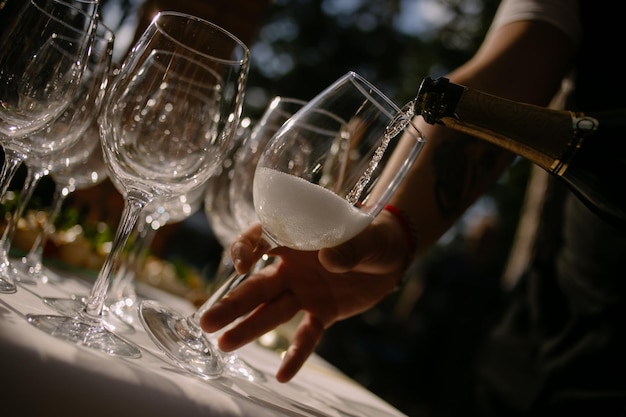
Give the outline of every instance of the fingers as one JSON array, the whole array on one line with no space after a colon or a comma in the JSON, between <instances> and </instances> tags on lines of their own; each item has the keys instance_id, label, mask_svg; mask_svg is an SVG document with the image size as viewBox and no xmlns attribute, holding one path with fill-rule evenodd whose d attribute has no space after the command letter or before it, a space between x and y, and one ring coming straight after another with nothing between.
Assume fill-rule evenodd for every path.
<instances>
[{"instance_id":1,"label":"fingers","mask_svg":"<svg viewBox=\"0 0 626 417\"><path fill-rule=\"evenodd\" d=\"M238 318L249 313L262 304L277 297L285 289L278 280L264 274L269 273L274 269L270 266L258 273L250 275L238 286L223 298L215 303L212 307L203 313L200 319L200 324L204 331L210 332L214 332L222 328Z\"/></svg>"},{"instance_id":2,"label":"fingers","mask_svg":"<svg viewBox=\"0 0 626 417\"><path fill-rule=\"evenodd\" d=\"M232 244L231 243L230 254L235 268L238 273L247 273L267 248L263 245L259 245L262 239L262 226L259 224L255 224L250 227L240 234Z\"/></svg>"},{"instance_id":3,"label":"fingers","mask_svg":"<svg viewBox=\"0 0 626 417\"><path fill-rule=\"evenodd\" d=\"M278 297L262 305L251 314L231 329L226 332L220 337L218 342L220 349L227 352L234 350L251 342L273 329L291 319L299 310L299 306L295 298L291 293L285 292Z\"/></svg>"},{"instance_id":4,"label":"fingers","mask_svg":"<svg viewBox=\"0 0 626 417\"><path fill-rule=\"evenodd\" d=\"M222 335L218 341L218 345L221 350L227 352L235 350L251 342L281 324L289 320L299 309L295 299L288 293L284 293L281 297L261 307L233 328ZM307 313L299 326L289 347L285 353L280 367L276 375L277 382L287 382L294 377L315 349L322 337L324 330L323 324Z\"/></svg>"},{"instance_id":5,"label":"fingers","mask_svg":"<svg viewBox=\"0 0 626 417\"><path fill-rule=\"evenodd\" d=\"M309 356L313 353L323 334L324 330L324 326L311 315L306 314L303 319L296 332L294 338L284 356L280 367L276 375L276 379L280 382L287 382L292 379L301 368Z\"/></svg>"}]
</instances>

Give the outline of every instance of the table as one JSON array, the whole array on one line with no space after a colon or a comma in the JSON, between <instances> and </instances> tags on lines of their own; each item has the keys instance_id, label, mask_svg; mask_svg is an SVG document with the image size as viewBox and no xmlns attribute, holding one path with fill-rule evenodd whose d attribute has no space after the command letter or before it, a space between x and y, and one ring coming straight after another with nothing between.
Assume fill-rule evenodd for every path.
<instances>
[{"instance_id":1,"label":"table","mask_svg":"<svg viewBox=\"0 0 626 417\"><path fill-rule=\"evenodd\" d=\"M253 383L241 377L225 376L210 380L204 380L189 374L169 360L152 342L138 322L135 331L123 335L139 346L142 354L138 360L114 357L57 339L39 330L26 321L25 314L57 314L41 301L44 296L67 296L73 294L88 294L91 283L75 275L59 284L21 284L15 294L0 294L0 408L3 416L72 416L76 415L117 417L202 416L278 416L395 417L403 414L349 378L318 356L312 356L297 376L288 384L279 384L274 378L280 359L278 354L252 342L238 351L241 357L267 375L267 381ZM138 287L140 296L165 302L186 314L193 312L193 306L185 300L148 286Z\"/></svg>"}]
</instances>

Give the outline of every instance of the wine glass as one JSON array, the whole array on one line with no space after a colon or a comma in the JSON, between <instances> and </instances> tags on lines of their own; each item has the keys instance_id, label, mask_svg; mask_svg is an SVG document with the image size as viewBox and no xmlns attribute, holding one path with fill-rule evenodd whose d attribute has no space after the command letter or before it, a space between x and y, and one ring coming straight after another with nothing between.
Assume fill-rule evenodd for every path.
<instances>
[{"instance_id":1,"label":"wine glass","mask_svg":"<svg viewBox=\"0 0 626 417\"><path fill-rule=\"evenodd\" d=\"M255 210L263 227L263 240L268 249L280 246L306 251L335 246L348 240L363 230L382 209L406 174L424 144L423 136L400 110L370 83L354 72L349 72L314 99L288 121L276 134L261 155L257 164L253 184L253 195ZM330 140L323 134L325 130L333 130L339 116L348 122L337 131L338 135ZM400 162L399 166L384 170L389 161ZM405 135L401 140L392 140L401 132ZM337 117L329 117L321 111L331 112Z\"/></svg>"},{"instance_id":2,"label":"wine glass","mask_svg":"<svg viewBox=\"0 0 626 417\"><path fill-rule=\"evenodd\" d=\"M78 88L76 97L63 113L44 129L33 133L23 140L23 145L29 148L24 162L27 168L27 174L15 208L10 218L0 241L0 262L7 266L2 270L12 278L23 283L36 283L36 280L29 279L19 272L20 263L13 263L9 258L11 243L17 228L17 224L29 202L36 187L42 178L54 171L64 169L87 158L97 144L93 136L84 134L98 113L107 87L114 42L114 33L100 21L98 21L94 40L87 61L85 71Z\"/></svg>"},{"instance_id":3,"label":"wine glass","mask_svg":"<svg viewBox=\"0 0 626 417\"><path fill-rule=\"evenodd\" d=\"M4 197L12 179L31 149L27 138L50 123L66 109L73 99L85 67L84 63L89 51L96 22L94 14L86 13L67 3L55 0L30 0L16 10L16 16L4 16L9 24L4 30L0 39L0 142L4 151L4 160L0 174L0 201ZM8 263L2 262L0 266L0 292L12 293L17 290L13 280L6 272Z\"/></svg>"},{"instance_id":4,"label":"wine glass","mask_svg":"<svg viewBox=\"0 0 626 417\"><path fill-rule=\"evenodd\" d=\"M135 321L137 306L137 295L135 289L135 279L140 273L144 265L151 245L158 230L165 225L181 222L199 210L202 204L206 183L184 194L164 202L156 201L150 204L143 210L139 219L127 244L123 261L114 278L107 299L108 314L113 314L122 321L133 326Z\"/></svg>"},{"instance_id":5,"label":"wine glass","mask_svg":"<svg viewBox=\"0 0 626 417\"><path fill-rule=\"evenodd\" d=\"M142 354L137 347L105 328L103 314L108 289L121 260L122 251L144 207L155 201L175 198L199 186L208 178L219 164L239 119L249 62L249 50L244 44L224 29L204 20L184 13L160 12L154 18L128 55L108 92L102 119L101 138L105 161L108 165L110 176L124 187L124 209L111 248L83 308L77 315L27 315L29 322L38 328L60 338L115 355L138 358ZM212 354L216 375L222 371L218 355Z\"/></svg>"},{"instance_id":6,"label":"wine glass","mask_svg":"<svg viewBox=\"0 0 626 417\"><path fill-rule=\"evenodd\" d=\"M263 226L263 252L281 245L300 250L315 250L339 244L349 239L366 227L383 208L406 174L422 148L425 139L404 113L370 83L354 72L350 72L322 92L289 119L278 131L264 149L258 161L253 182L253 195L256 212ZM204 311L247 277L234 274L192 316L184 317L153 301L147 300L140 303L140 314L149 333L156 334L169 344L170 355L177 357L182 366L201 375L205 352L211 348L209 339L199 330L199 319ZM397 162L388 170L384 169L390 159ZM400 133L404 133L401 140L392 140Z\"/></svg>"}]
</instances>

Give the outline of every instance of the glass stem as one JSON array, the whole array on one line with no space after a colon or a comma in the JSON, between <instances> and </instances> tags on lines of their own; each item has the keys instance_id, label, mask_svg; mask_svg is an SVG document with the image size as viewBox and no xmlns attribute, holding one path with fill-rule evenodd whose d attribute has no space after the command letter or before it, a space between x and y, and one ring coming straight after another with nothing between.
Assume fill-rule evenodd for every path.
<instances>
[{"instance_id":1,"label":"glass stem","mask_svg":"<svg viewBox=\"0 0 626 417\"><path fill-rule=\"evenodd\" d=\"M0 242L0 255L2 258L0 261L4 264L8 264L9 256L9 252L11 248L11 244L16 232L19 221L32 197L34 191L41 178L45 175L45 171L36 171L34 173L28 168L24 184L18 196L17 204L9 219Z\"/></svg>"},{"instance_id":2,"label":"glass stem","mask_svg":"<svg viewBox=\"0 0 626 417\"><path fill-rule=\"evenodd\" d=\"M225 281L222 285L220 285L204 303L194 312L189 320L199 327L200 319L203 313L209 309L218 301L235 288L249 276L249 274L240 274L234 271Z\"/></svg>"},{"instance_id":3,"label":"glass stem","mask_svg":"<svg viewBox=\"0 0 626 417\"><path fill-rule=\"evenodd\" d=\"M123 249L139 218L142 210L148 202L130 192L126 198L120 224L117 229L111 250L106 259L93 286L85 307L85 313L89 316L96 318L101 318L108 290L115 271L119 268Z\"/></svg>"},{"instance_id":4,"label":"glass stem","mask_svg":"<svg viewBox=\"0 0 626 417\"><path fill-rule=\"evenodd\" d=\"M189 317L189 320L199 327L200 319L203 313L212 307L218 301L228 294L253 273L259 270L264 266L272 262L273 258L264 255L251 270L251 271L245 274L241 274L234 272L225 280L223 284L219 285L209 298ZM264 234L264 238L261 238L258 247L265 253L277 246L272 240Z\"/></svg>"},{"instance_id":5,"label":"glass stem","mask_svg":"<svg viewBox=\"0 0 626 417\"><path fill-rule=\"evenodd\" d=\"M61 211L61 209L66 198L69 194L69 187L57 187L53 195L53 200L45 223L39 231L28 254L23 258L23 262L27 267L30 272L34 275L40 274L42 270L42 259L44 249L49 237L53 231L53 227Z\"/></svg>"},{"instance_id":6,"label":"glass stem","mask_svg":"<svg viewBox=\"0 0 626 417\"><path fill-rule=\"evenodd\" d=\"M228 250L223 250L221 255L219 264L213 278L212 283L212 288L216 289L221 287L222 285L234 271L234 266L230 257Z\"/></svg>"},{"instance_id":7,"label":"glass stem","mask_svg":"<svg viewBox=\"0 0 626 417\"><path fill-rule=\"evenodd\" d=\"M3 200L11 182L25 158L25 156L21 154L8 149L4 149L4 161L2 167L0 171L0 201Z\"/></svg>"},{"instance_id":8,"label":"glass stem","mask_svg":"<svg viewBox=\"0 0 626 417\"><path fill-rule=\"evenodd\" d=\"M133 235L133 239L130 243L130 247L127 251L122 265L115 276L111 285L111 295L110 302L119 301L126 297L135 297L134 290L134 279L140 272L149 251L150 246L156 234L156 230L149 226L145 220L145 216L142 216L134 230Z\"/></svg>"}]
</instances>

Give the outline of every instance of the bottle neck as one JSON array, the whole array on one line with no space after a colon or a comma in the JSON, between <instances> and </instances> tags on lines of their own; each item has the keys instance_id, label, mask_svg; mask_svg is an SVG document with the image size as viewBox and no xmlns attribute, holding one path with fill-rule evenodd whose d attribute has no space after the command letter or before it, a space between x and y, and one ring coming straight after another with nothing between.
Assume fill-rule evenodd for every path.
<instances>
[{"instance_id":1,"label":"bottle neck","mask_svg":"<svg viewBox=\"0 0 626 417\"><path fill-rule=\"evenodd\" d=\"M455 84L444 78L435 79L427 78L422 83L415 101L415 114L421 114L427 123L443 125L493 143L526 158L555 175L563 175L584 137L597 128L597 119L568 111L550 109L509 100Z\"/></svg>"}]
</instances>

